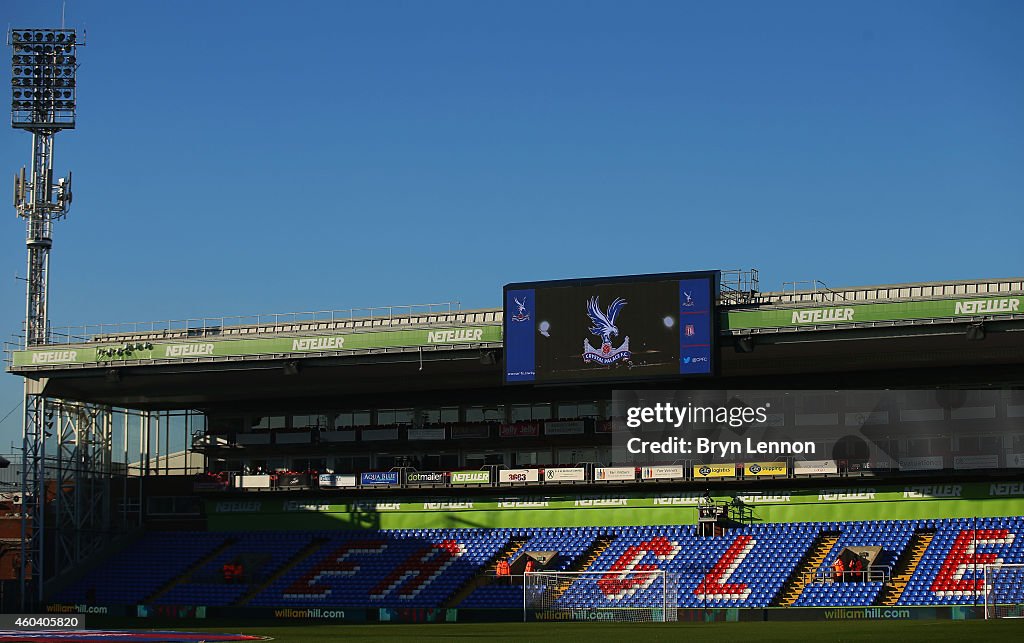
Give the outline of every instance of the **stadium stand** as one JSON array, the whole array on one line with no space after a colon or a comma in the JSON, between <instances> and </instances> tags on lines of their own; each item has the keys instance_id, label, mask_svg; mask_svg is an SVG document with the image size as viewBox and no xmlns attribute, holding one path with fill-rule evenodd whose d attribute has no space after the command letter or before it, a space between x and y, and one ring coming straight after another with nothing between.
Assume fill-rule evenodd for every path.
<instances>
[{"instance_id":1,"label":"stadium stand","mask_svg":"<svg viewBox=\"0 0 1024 643\"><path fill-rule=\"evenodd\" d=\"M150 533L60 595L59 601L133 605L148 601L163 604L238 605L244 594L259 590L244 604L267 607L341 606L346 607L442 607L473 581L479 584L457 603L460 608L519 608L523 599L521 579L494 577L494 564L510 547L513 559L527 551L557 551L549 570L608 571L600 583L576 583L558 597L556 606L572 608L605 603L619 607L643 607L658 599L660 589L630 581L630 570L662 569L679 577L679 607L766 607L777 604L797 570L813 553L823 534L836 534L823 561L812 570L813 579L803 579L794 607L866 606L883 604L883 589L893 582L894 572L910 550L915 534L931 532L935 535L898 600L899 605L976 605L982 589L981 566L993 562L1024 563L1024 545L1018 536L1024 528L1024 517L1005 518L760 524L733 529L720 536L701 538L693 526L507 529L428 529L328 532L274 531L251 533ZM880 547L879 580L834 582L827 570L843 548L857 546ZM249 561L253 573L240 584L226 582L216 574L225 561ZM1005 594L1024 601L1024 584L1014 577L1006 581ZM600 538L611 542L597 557L584 558Z\"/></svg>"}]
</instances>

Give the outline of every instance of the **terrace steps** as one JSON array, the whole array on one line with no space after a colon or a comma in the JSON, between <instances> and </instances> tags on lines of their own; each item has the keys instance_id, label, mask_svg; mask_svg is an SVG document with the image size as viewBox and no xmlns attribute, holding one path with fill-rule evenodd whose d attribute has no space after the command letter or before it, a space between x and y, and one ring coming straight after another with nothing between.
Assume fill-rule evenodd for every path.
<instances>
[{"instance_id":1,"label":"terrace steps","mask_svg":"<svg viewBox=\"0 0 1024 643\"><path fill-rule=\"evenodd\" d=\"M891 606L897 603L924 556L935 534L935 530L919 530L914 533L908 546L897 565L891 578L890 583L885 586L876 601L876 605Z\"/></svg>"},{"instance_id":2,"label":"terrace steps","mask_svg":"<svg viewBox=\"0 0 1024 643\"><path fill-rule=\"evenodd\" d=\"M816 570L821 566L838 541L840 536L838 532L823 532L816 539L783 587L775 604L782 607L789 607L793 605L815 574Z\"/></svg>"},{"instance_id":3,"label":"terrace steps","mask_svg":"<svg viewBox=\"0 0 1024 643\"><path fill-rule=\"evenodd\" d=\"M189 582L194 574L237 543L238 539L233 537L229 537L216 547L209 553L199 559L191 565L181 574L173 578L147 597L141 604L152 605L179 584Z\"/></svg>"},{"instance_id":4,"label":"terrace steps","mask_svg":"<svg viewBox=\"0 0 1024 643\"><path fill-rule=\"evenodd\" d=\"M244 594L231 605L234 607L245 606L254 598L281 577L307 558L320 550L324 543L329 542L329 539L320 537L312 540L281 566L263 582L255 584Z\"/></svg>"}]
</instances>

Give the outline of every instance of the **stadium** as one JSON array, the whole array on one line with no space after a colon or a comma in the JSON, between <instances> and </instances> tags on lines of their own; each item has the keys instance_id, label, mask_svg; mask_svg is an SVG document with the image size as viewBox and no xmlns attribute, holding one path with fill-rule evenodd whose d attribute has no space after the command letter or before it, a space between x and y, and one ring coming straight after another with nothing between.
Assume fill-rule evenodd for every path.
<instances>
[{"instance_id":1,"label":"stadium","mask_svg":"<svg viewBox=\"0 0 1024 643\"><path fill-rule=\"evenodd\" d=\"M761 640L870 640L882 636L928 641L1018 638L1024 607L1024 277L829 287L819 281L793 281L762 291L758 270L679 265L677 272L494 283L492 307L467 309L454 302L53 328L48 309L53 224L69 213L72 175L54 180L54 138L75 125L78 32L62 29L12 29L12 126L32 135L32 166L14 176L14 208L26 225L28 263L24 328L5 353L5 370L24 381L22 446L0 460L0 641L155 641L391 639L529 639L739 637Z\"/></svg>"},{"instance_id":2,"label":"stadium","mask_svg":"<svg viewBox=\"0 0 1024 643\"><path fill-rule=\"evenodd\" d=\"M309 620L318 624L531 621L957 620L1019 615L1024 597L1024 490L1019 473L1024 457L1021 380L1024 283L1018 279L759 292L755 271L716 272L529 284L538 309L522 308L524 284L506 286L509 307L467 311L445 304L60 331L70 341L14 350L8 369L36 386L34 407L61 443L37 465L42 503L25 490L7 512L36 518L25 539L28 601L48 613L70 612L128 618ZM660 455L643 466L614 466L615 396L621 388L633 396L668 388L687 391L805 391L809 396L786 408L778 422L806 438L832 424L840 430L815 457L788 456L762 462ZM541 355L540 318L558 320L560 312L541 309L544 298L564 302L618 288L630 299L616 323L640 345L634 320L645 304L637 288L704 279L706 313L689 339L710 358L697 372L630 381L632 371L597 363L586 381L575 363L567 376L556 358L536 357L535 383L522 384L522 329L509 326L518 314ZM834 415L819 392L908 391L869 408L850 400ZM867 563L856 571L834 572L836 561L854 556ZM929 429L900 432L927 417Z\"/></svg>"}]
</instances>

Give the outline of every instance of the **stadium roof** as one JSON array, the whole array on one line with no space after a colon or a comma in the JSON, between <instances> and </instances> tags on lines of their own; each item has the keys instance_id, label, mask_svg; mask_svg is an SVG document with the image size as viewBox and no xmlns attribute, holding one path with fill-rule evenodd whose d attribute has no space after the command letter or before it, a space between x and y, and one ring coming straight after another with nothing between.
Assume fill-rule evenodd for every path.
<instances>
[{"instance_id":1,"label":"stadium roof","mask_svg":"<svg viewBox=\"0 0 1024 643\"><path fill-rule=\"evenodd\" d=\"M66 342L10 352L8 371L44 381L48 395L133 407L196 407L247 399L290 399L380 392L498 387L501 383L502 311L498 308L462 311L454 304L367 310L264 316L242 324L227 318L126 325L96 333L79 331L53 334ZM994 373L1003 365L1024 364L1024 348L1016 333L1024 329L1024 278L902 284L837 289L819 288L733 295L719 301L721 372L722 380L763 377L768 375L932 368L987 364ZM757 350L733 351L733 343L744 337L754 338ZM985 341L966 341L967 327L981 324Z\"/></svg>"}]
</instances>

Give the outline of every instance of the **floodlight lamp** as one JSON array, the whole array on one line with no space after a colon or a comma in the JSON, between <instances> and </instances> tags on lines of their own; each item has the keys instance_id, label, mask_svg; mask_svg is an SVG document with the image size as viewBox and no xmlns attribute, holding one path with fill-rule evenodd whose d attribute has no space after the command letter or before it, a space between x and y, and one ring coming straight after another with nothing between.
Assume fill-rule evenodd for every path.
<instances>
[{"instance_id":1,"label":"floodlight lamp","mask_svg":"<svg viewBox=\"0 0 1024 643\"><path fill-rule=\"evenodd\" d=\"M985 339L986 335L984 324L981 322L968 324L966 331L966 338L971 341L981 341Z\"/></svg>"},{"instance_id":2,"label":"floodlight lamp","mask_svg":"<svg viewBox=\"0 0 1024 643\"><path fill-rule=\"evenodd\" d=\"M734 348L737 353L752 353L755 348L755 341L753 337L748 335L738 337L735 341Z\"/></svg>"}]
</instances>

